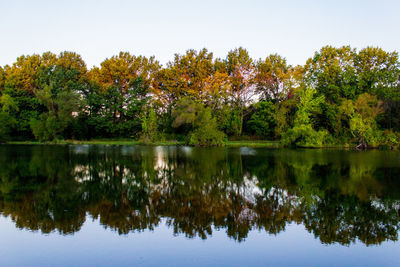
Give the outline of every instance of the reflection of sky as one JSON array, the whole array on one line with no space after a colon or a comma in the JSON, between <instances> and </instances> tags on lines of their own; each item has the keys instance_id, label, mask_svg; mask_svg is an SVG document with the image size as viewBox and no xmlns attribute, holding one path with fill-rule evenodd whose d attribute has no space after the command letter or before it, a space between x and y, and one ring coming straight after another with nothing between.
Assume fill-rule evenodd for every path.
<instances>
[{"instance_id":1,"label":"reflection of sky","mask_svg":"<svg viewBox=\"0 0 400 267\"><path fill-rule=\"evenodd\" d=\"M337 245L323 245L304 229L302 225L290 224L285 231L276 236L263 232L251 231L245 242L239 243L227 237L224 230L214 231L213 236L204 241L198 238L188 239L183 235L173 236L172 230L163 224L152 232L147 230L141 233L132 233L128 235L120 235L110 230L105 230L97 220L93 221L88 219L80 231L71 236L62 236L57 233L47 235L16 229L13 222L8 218L1 217L0 222L0 266L57 266L108 265L119 266L123 265L136 266L179 266L183 265L198 266L266 266L270 265L301 266L400 266L400 243L386 242L379 246L367 247L362 243L353 244L348 247Z\"/></svg>"}]
</instances>

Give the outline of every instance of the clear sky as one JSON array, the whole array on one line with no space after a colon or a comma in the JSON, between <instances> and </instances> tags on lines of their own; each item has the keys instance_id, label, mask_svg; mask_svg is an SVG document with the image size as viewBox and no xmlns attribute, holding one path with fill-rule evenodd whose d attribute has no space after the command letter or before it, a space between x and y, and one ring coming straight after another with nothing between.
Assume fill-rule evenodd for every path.
<instances>
[{"instance_id":1,"label":"clear sky","mask_svg":"<svg viewBox=\"0 0 400 267\"><path fill-rule=\"evenodd\" d=\"M97 65L106 58L114 55L121 51L127 51L136 55L155 56L163 64L172 59L175 53L183 53L189 48L200 49L205 47L214 53L215 57L225 57L228 51L243 45L254 59L263 58L272 53L277 53L287 58L290 64L304 64L308 57L325 45L341 46L348 45L359 49L368 46L378 46L388 51L400 51L400 0L326 1L252 0L243 1L231 0L203 0L199 1L169 0L126 1L120 0L70 0L66 1L22 0L0 0L0 65L12 64L19 55L50 51L57 53L67 50L79 53L90 67Z\"/></svg>"}]
</instances>

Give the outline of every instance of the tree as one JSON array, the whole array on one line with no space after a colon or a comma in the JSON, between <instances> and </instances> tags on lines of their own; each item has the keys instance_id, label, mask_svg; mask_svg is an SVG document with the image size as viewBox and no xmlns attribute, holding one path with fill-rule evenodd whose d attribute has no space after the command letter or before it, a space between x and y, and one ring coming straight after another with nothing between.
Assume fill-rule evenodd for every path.
<instances>
[{"instance_id":1,"label":"tree","mask_svg":"<svg viewBox=\"0 0 400 267\"><path fill-rule=\"evenodd\" d=\"M189 50L183 55L176 54L173 61L168 62L167 67L160 71L158 78L158 84L156 93L159 97L161 102L168 106L174 106L176 102L179 98L187 96L188 97L205 102L209 97L207 89L209 86L210 80L214 73L213 58L213 54L204 49L197 51L193 49Z\"/></svg>"},{"instance_id":2,"label":"tree","mask_svg":"<svg viewBox=\"0 0 400 267\"><path fill-rule=\"evenodd\" d=\"M263 60L260 59L256 64L256 70L255 81L257 90L261 95L262 100L271 100L276 102L281 100L286 97L289 92L291 88L291 70L292 68L289 64L288 66L285 58L283 58L277 54L271 54Z\"/></svg>"},{"instance_id":3,"label":"tree","mask_svg":"<svg viewBox=\"0 0 400 267\"><path fill-rule=\"evenodd\" d=\"M150 108L149 107L148 112L144 112L142 116L142 133L141 140L147 143L147 142L151 142L157 140L159 136L158 135L158 128L157 117L155 112L154 109Z\"/></svg>"},{"instance_id":4,"label":"tree","mask_svg":"<svg viewBox=\"0 0 400 267\"><path fill-rule=\"evenodd\" d=\"M331 46L325 46L311 58L308 59L304 67L304 78L307 85L316 89L318 94L325 96L327 102L338 103L341 98L355 99L360 93L357 89L357 79L356 70L354 64L354 59L356 54L356 50L349 47L351 46L344 46L339 48L335 48Z\"/></svg>"},{"instance_id":5,"label":"tree","mask_svg":"<svg viewBox=\"0 0 400 267\"><path fill-rule=\"evenodd\" d=\"M212 146L223 145L225 140L225 136L223 132L219 131L217 127L216 119L212 117L211 112L212 112L210 108L203 108L200 112L196 121L196 129L191 133L190 138L189 144L199 146Z\"/></svg>"},{"instance_id":6,"label":"tree","mask_svg":"<svg viewBox=\"0 0 400 267\"><path fill-rule=\"evenodd\" d=\"M18 104L19 111L14 115L16 120L15 131L15 135L27 139L32 139L32 134L30 126L30 119L38 117L40 113L44 111L45 107L39 103L38 99L35 94L35 92L40 86L39 74L44 66L47 66L54 63L54 56L50 53L45 53L43 57L39 55L24 56L18 57L16 62L11 66L6 66L5 69L4 93L10 95Z\"/></svg>"},{"instance_id":7,"label":"tree","mask_svg":"<svg viewBox=\"0 0 400 267\"><path fill-rule=\"evenodd\" d=\"M174 110L173 115L174 120L172 126L176 128L184 126L188 136L187 143L191 145L205 146L209 146L222 145L224 142L224 133L218 130L217 125L216 119L212 116L210 107L205 107L201 104L189 98L182 98L177 104L177 108Z\"/></svg>"},{"instance_id":8,"label":"tree","mask_svg":"<svg viewBox=\"0 0 400 267\"><path fill-rule=\"evenodd\" d=\"M153 85L155 75L160 67L159 62L153 57L148 58L141 56L134 56L126 52L120 52L118 56L114 56L101 62L101 68L94 70L91 76L101 85L102 94L104 94L106 102L103 105L109 117L113 123L115 133L121 135L130 136L136 132L140 131L141 120L140 115L143 106L147 103L150 91Z\"/></svg>"},{"instance_id":9,"label":"tree","mask_svg":"<svg viewBox=\"0 0 400 267\"><path fill-rule=\"evenodd\" d=\"M290 145L303 146L321 146L325 141L329 133L325 130L316 131L313 127L313 122L312 115L318 114L320 111L320 106L325 100L324 96L316 96L316 89L309 88L305 88L298 92L298 102L297 106L298 108L296 112L293 127L283 134L281 139L282 144L286 146Z\"/></svg>"},{"instance_id":10,"label":"tree","mask_svg":"<svg viewBox=\"0 0 400 267\"><path fill-rule=\"evenodd\" d=\"M0 96L0 105L1 109L0 114L0 143L7 141L10 139L10 135L11 129L15 126L16 122L15 118L11 115L14 111L18 111L18 105L14 99L10 96L6 94L4 94Z\"/></svg>"},{"instance_id":11,"label":"tree","mask_svg":"<svg viewBox=\"0 0 400 267\"><path fill-rule=\"evenodd\" d=\"M381 106L384 110L384 115L382 119L380 119L382 125L390 130L394 126L396 130L400 130L400 122L397 117L398 112L400 109L400 64L399 57L397 52L387 52L377 47L367 47L359 51L355 58L355 67L358 79L358 88L361 93L368 93L377 96L379 100L383 101Z\"/></svg>"},{"instance_id":12,"label":"tree","mask_svg":"<svg viewBox=\"0 0 400 267\"><path fill-rule=\"evenodd\" d=\"M387 52L377 47L366 47L358 52L358 53L355 57L354 63L356 72L358 77L358 90L360 94L367 93L378 96L382 100L399 97L399 93L396 89L399 83L400 67L399 57L397 52Z\"/></svg>"},{"instance_id":13,"label":"tree","mask_svg":"<svg viewBox=\"0 0 400 267\"><path fill-rule=\"evenodd\" d=\"M4 90L5 88L4 87L6 78L5 76L6 74L4 69L0 66L0 95Z\"/></svg>"},{"instance_id":14,"label":"tree","mask_svg":"<svg viewBox=\"0 0 400 267\"><path fill-rule=\"evenodd\" d=\"M231 86L231 96L233 100L233 104L235 108L239 110L240 116L240 123L238 128L237 135L241 135L243 130L244 117L245 113L245 108L248 106L255 94L255 89L253 84L255 75L255 68L254 63L247 51L244 48L240 47L229 52L225 60L226 69L230 78Z\"/></svg>"},{"instance_id":15,"label":"tree","mask_svg":"<svg viewBox=\"0 0 400 267\"><path fill-rule=\"evenodd\" d=\"M367 93L364 93L358 97L356 101L348 100L343 101L341 108L342 113L348 116L349 120L349 124L352 135L358 139L358 143L357 148L366 148L370 145L375 146L380 142L380 133L377 127L376 119L379 114L382 113L382 102L378 100L376 96L373 96Z\"/></svg>"},{"instance_id":16,"label":"tree","mask_svg":"<svg viewBox=\"0 0 400 267\"><path fill-rule=\"evenodd\" d=\"M358 51L347 46L336 48L329 46L325 46L319 51L315 53L314 57L308 59L304 69L304 80L307 85L317 89L318 94L326 96L326 103L323 105L321 114L317 117L317 125L328 130L339 138L347 133L342 132L342 127L339 115L338 108L343 100L351 100L355 101L359 96L366 93L376 96L383 101L384 115L377 118L382 126L390 129L394 126L399 129L400 123L395 117L396 112L400 110L400 94L398 90L399 86L400 65L397 52L386 52L379 48L368 47Z\"/></svg>"},{"instance_id":17,"label":"tree","mask_svg":"<svg viewBox=\"0 0 400 267\"><path fill-rule=\"evenodd\" d=\"M85 63L77 53L63 52L58 55L49 52L18 57L12 65L0 67L0 97L4 96L2 107L9 111L2 111L3 136L12 136L17 140L27 140L35 138L45 141L56 139L82 139L120 137L151 139L167 136L176 139L187 138L197 130L200 136L213 131L221 131L233 138L246 134L267 138L281 139L286 145L316 146L331 142L346 144L355 140L369 146L385 145L396 148L400 129L400 64L397 52L389 52L371 46L358 51L348 46L339 47L325 46L308 59L304 66L289 66L285 58L275 53L254 62L247 50L241 47L232 50L223 58L213 59L213 53L206 49L196 50L191 49L182 54L175 54L174 58L163 67L154 57L135 56L125 51L104 60L99 67L94 67L88 70ZM376 116L364 115L361 108L379 106ZM214 126L208 129L200 127L198 123L200 119ZM207 109L211 109L211 117L207 115Z\"/></svg>"},{"instance_id":18,"label":"tree","mask_svg":"<svg viewBox=\"0 0 400 267\"><path fill-rule=\"evenodd\" d=\"M168 63L166 68L162 69L157 76L157 85L154 91L157 104L165 115L167 121L170 121L169 126L173 123L171 120L173 111L176 107L180 99L189 97L199 103L211 108L216 117L220 120L224 109L230 96L231 85L230 80L223 63L218 60L213 61L213 55L206 48L199 51L193 50L189 50L183 55L176 54L174 60ZM222 67L217 67L218 64L223 65Z\"/></svg>"},{"instance_id":19,"label":"tree","mask_svg":"<svg viewBox=\"0 0 400 267\"><path fill-rule=\"evenodd\" d=\"M276 124L275 113L276 115L276 106L270 101L261 101L253 105L255 110L247 124L251 131L260 137L273 138Z\"/></svg>"},{"instance_id":20,"label":"tree","mask_svg":"<svg viewBox=\"0 0 400 267\"><path fill-rule=\"evenodd\" d=\"M39 82L37 87L33 90L40 103L46 107L46 112L44 112L37 118L31 118L30 122L33 133L38 140L45 141L50 141L54 139L59 135L63 138L68 137L64 132L71 124L74 118L79 112L81 98L79 93L84 85L84 77L87 71L85 63L78 54L71 52L62 52L58 57L48 54L43 55L44 58L52 58L52 65L43 65L39 72Z\"/></svg>"}]
</instances>

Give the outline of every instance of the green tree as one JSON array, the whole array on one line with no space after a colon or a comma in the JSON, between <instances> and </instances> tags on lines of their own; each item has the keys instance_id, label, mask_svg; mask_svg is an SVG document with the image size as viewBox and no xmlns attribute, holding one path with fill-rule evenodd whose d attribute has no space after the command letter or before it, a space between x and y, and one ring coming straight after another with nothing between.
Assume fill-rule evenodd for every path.
<instances>
[{"instance_id":1,"label":"green tree","mask_svg":"<svg viewBox=\"0 0 400 267\"><path fill-rule=\"evenodd\" d=\"M0 96L0 108L1 106L0 115L0 143L4 142L9 140L10 138L11 128L15 127L16 121L14 117L12 115L13 112L18 111L18 105L14 99L10 96L6 94L4 94Z\"/></svg>"},{"instance_id":2,"label":"green tree","mask_svg":"<svg viewBox=\"0 0 400 267\"><path fill-rule=\"evenodd\" d=\"M142 133L141 140L145 142L151 142L156 140L159 138L158 127L157 117L155 112L153 108L149 108L148 112L144 112L142 116Z\"/></svg>"},{"instance_id":3,"label":"green tree","mask_svg":"<svg viewBox=\"0 0 400 267\"><path fill-rule=\"evenodd\" d=\"M246 123L252 132L261 137L268 138L273 138L275 130L276 124L276 120L275 116L276 112L276 106L270 101L261 101L253 105L255 110L251 116L250 120Z\"/></svg>"},{"instance_id":4,"label":"green tree","mask_svg":"<svg viewBox=\"0 0 400 267\"><path fill-rule=\"evenodd\" d=\"M234 108L238 110L240 115L240 123L238 128L238 131L234 134L239 136L242 134L245 114L246 107L249 105L256 93L254 86L254 78L256 73L255 69L255 65L247 50L241 47L239 47L229 52L224 62L226 67L227 72L230 78L231 88L231 96L233 100L233 104Z\"/></svg>"},{"instance_id":5,"label":"green tree","mask_svg":"<svg viewBox=\"0 0 400 267\"><path fill-rule=\"evenodd\" d=\"M197 116L195 126L195 130L191 134L189 140L189 145L204 146L212 146L223 145L225 137L224 133L218 130L217 125L216 119L212 117L212 110L209 108L203 108Z\"/></svg>"},{"instance_id":6,"label":"green tree","mask_svg":"<svg viewBox=\"0 0 400 267\"><path fill-rule=\"evenodd\" d=\"M369 145L375 146L379 144L381 136L381 132L378 130L378 126L376 122L376 119L379 114L382 113L382 102L378 100L376 96L373 96L367 93L364 93L358 97L356 101L348 100L343 101L341 108L341 112L347 116L348 116L350 129L352 135L358 139L358 148L365 148Z\"/></svg>"},{"instance_id":7,"label":"green tree","mask_svg":"<svg viewBox=\"0 0 400 267\"><path fill-rule=\"evenodd\" d=\"M354 59L357 52L349 46L345 46L338 48L330 46L325 46L315 53L313 57L308 59L304 67L304 78L307 85L316 89L318 94L324 95L327 102L338 103L341 98L355 99L361 93L357 89L357 76L354 64Z\"/></svg>"},{"instance_id":8,"label":"green tree","mask_svg":"<svg viewBox=\"0 0 400 267\"><path fill-rule=\"evenodd\" d=\"M0 66L0 94L4 91L5 87L4 88L6 78L5 76L6 74L4 69Z\"/></svg>"},{"instance_id":9,"label":"green tree","mask_svg":"<svg viewBox=\"0 0 400 267\"><path fill-rule=\"evenodd\" d=\"M355 58L355 68L357 73L359 93L368 93L377 96L379 100L383 101L381 106L384 110L383 116L379 119L382 126L389 129L393 127L397 130L400 130L400 121L397 115L400 109L400 89L399 85L400 81L400 64L399 57L397 52L387 52L377 47L367 47L359 51Z\"/></svg>"},{"instance_id":10,"label":"green tree","mask_svg":"<svg viewBox=\"0 0 400 267\"><path fill-rule=\"evenodd\" d=\"M176 128L180 127L184 127L184 133L188 135L187 143L191 145L207 146L218 145L222 145L224 142L224 133L217 129L217 125L216 118L212 116L211 110L209 107L205 107L201 104L189 98L182 98L177 104L177 108L174 110L173 115L174 120L172 125Z\"/></svg>"},{"instance_id":11,"label":"green tree","mask_svg":"<svg viewBox=\"0 0 400 267\"><path fill-rule=\"evenodd\" d=\"M291 76L291 72L292 67L288 65L285 58L283 58L277 54L271 54L263 60L259 60L256 64L256 70L255 81L258 93L259 92L263 100L268 100L279 101L286 97L290 90L292 86Z\"/></svg>"},{"instance_id":12,"label":"green tree","mask_svg":"<svg viewBox=\"0 0 400 267\"><path fill-rule=\"evenodd\" d=\"M101 68L92 70L91 78L101 86L101 92L104 96L105 103L102 102L107 118L112 120L113 128L110 132L115 135L120 136L131 136L134 134L139 133L141 125L141 111L143 107L148 101L149 97L149 93L153 85L154 76L158 72L160 65L158 61L153 57L148 58L141 56L136 56L132 55L127 52L120 52L118 56L114 56L101 62Z\"/></svg>"},{"instance_id":13,"label":"green tree","mask_svg":"<svg viewBox=\"0 0 400 267\"><path fill-rule=\"evenodd\" d=\"M42 113L38 118L32 118L30 122L33 133L38 140L45 141L50 141L59 136L63 138L67 137L64 131L70 126L74 118L79 113L80 103L81 99L79 95L80 87L84 86L83 79L87 72L85 63L78 54L71 52L62 52L59 56L54 59L53 65L44 65L39 72L39 86L34 91L40 103L46 107L47 111ZM54 56L45 54L44 53L43 58Z\"/></svg>"},{"instance_id":14,"label":"green tree","mask_svg":"<svg viewBox=\"0 0 400 267\"><path fill-rule=\"evenodd\" d=\"M15 115L16 122L14 135L24 139L30 139L33 137L30 126L30 122L31 118L37 118L45 109L45 107L39 103L38 99L35 94L35 91L40 87L39 74L43 66L53 64L54 58L51 53L45 53L45 57L41 57L40 55L22 56L17 58L16 62L5 68L5 72L4 93L10 95L18 104L19 110Z\"/></svg>"},{"instance_id":15,"label":"green tree","mask_svg":"<svg viewBox=\"0 0 400 267\"><path fill-rule=\"evenodd\" d=\"M325 100L324 96L316 96L316 89L309 88L305 88L298 92L298 100L297 109L294 120L293 127L283 134L281 139L282 144L286 146L290 145L303 146L321 146L325 141L329 133L325 130L321 130L317 131L313 128L314 123L313 121L313 117L320 112L320 106Z\"/></svg>"}]
</instances>

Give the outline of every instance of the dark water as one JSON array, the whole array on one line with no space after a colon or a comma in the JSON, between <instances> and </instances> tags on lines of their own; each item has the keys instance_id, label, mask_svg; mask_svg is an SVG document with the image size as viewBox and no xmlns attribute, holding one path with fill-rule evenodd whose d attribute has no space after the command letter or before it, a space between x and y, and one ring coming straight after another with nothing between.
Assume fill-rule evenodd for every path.
<instances>
[{"instance_id":1,"label":"dark water","mask_svg":"<svg viewBox=\"0 0 400 267\"><path fill-rule=\"evenodd\" d=\"M400 222L400 153L391 151L281 150L238 148L143 147L138 146L0 146L0 265L51 266L101 265L172 266L182 265L199 266L400 266L400 245L398 241Z\"/></svg>"}]
</instances>

